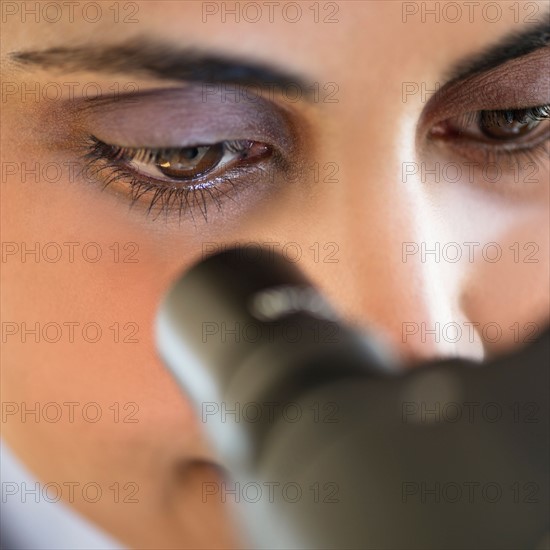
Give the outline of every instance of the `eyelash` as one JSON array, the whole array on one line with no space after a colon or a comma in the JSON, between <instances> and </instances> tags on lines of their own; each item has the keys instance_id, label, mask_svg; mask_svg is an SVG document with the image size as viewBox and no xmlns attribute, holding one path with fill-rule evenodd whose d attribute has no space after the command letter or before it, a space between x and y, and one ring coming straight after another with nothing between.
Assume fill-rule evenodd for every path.
<instances>
[{"instance_id":1,"label":"eyelash","mask_svg":"<svg viewBox=\"0 0 550 550\"><path fill-rule=\"evenodd\" d=\"M241 156L253 146L263 145L265 154L260 156L256 162L248 158L234 159L230 162L219 162L213 169L201 174L197 178L184 180L170 179L157 179L134 170L128 163L138 161L152 166L163 153L176 152L192 148L132 148L107 144L94 136L90 136L83 155L84 165L83 173L87 176L101 181L104 189L120 181L130 187L131 208L145 195L152 193L152 197L146 211L149 216L156 207L155 219L163 213L167 216L173 212L178 212L180 220L184 214L188 214L195 221L194 212L198 210L207 223L209 205L214 204L218 210L222 211L222 198L233 200L232 196L233 192L259 180L266 181L270 172L260 163L269 159L284 168L282 160L276 150L267 145L247 140L228 140L213 144L208 144L202 147L223 146L224 153L231 153ZM217 174L221 166L226 170L221 174Z\"/></svg>"},{"instance_id":2,"label":"eyelash","mask_svg":"<svg viewBox=\"0 0 550 550\"><path fill-rule=\"evenodd\" d=\"M511 140L507 143L496 139L480 141L477 146L471 146L471 140L464 137L467 133L459 131L448 132L449 119L441 122L433 128L439 130L437 138L448 143L452 142L452 147L462 155L471 160L480 161L486 164L498 164L504 160L508 162L508 168L519 167L524 163L530 164L537 163L541 158L548 157L550 153L549 143L550 129L547 129L534 139L516 140ZM458 117L456 121L459 127L467 128L472 124L478 124L480 129L496 126L504 119L508 124L515 123L525 124L531 122L544 122L550 120L550 104L530 108L482 111L471 112ZM447 125L447 131L443 128Z\"/></svg>"},{"instance_id":3,"label":"eyelash","mask_svg":"<svg viewBox=\"0 0 550 550\"><path fill-rule=\"evenodd\" d=\"M503 115L508 123L516 122L525 123L532 121L541 121L550 118L550 104L526 109L490 111L481 111L481 113L487 113L489 118L494 125L499 123L498 117Z\"/></svg>"}]
</instances>

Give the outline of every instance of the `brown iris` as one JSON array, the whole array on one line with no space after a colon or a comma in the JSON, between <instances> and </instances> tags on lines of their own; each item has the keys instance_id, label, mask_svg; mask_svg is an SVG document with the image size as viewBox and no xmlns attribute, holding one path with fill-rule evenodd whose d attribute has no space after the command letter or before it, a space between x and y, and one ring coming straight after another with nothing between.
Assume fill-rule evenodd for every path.
<instances>
[{"instance_id":1,"label":"brown iris","mask_svg":"<svg viewBox=\"0 0 550 550\"><path fill-rule=\"evenodd\" d=\"M534 120L529 120L524 117L519 120L506 111L496 112L483 111L481 114L480 123L479 125L482 132L486 137L497 140L513 140L528 134L540 124L540 121Z\"/></svg>"},{"instance_id":2,"label":"brown iris","mask_svg":"<svg viewBox=\"0 0 550 550\"><path fill-rule=\"evenodd\" d=\"M193 179L209 172L217 166L223 157L224 153L224 148L223 143L213 145L192 147L187 148L167 150L159 152L156 159L156 165L163 174L171 178L184 180Z\"/></svg>"}]
</instances>

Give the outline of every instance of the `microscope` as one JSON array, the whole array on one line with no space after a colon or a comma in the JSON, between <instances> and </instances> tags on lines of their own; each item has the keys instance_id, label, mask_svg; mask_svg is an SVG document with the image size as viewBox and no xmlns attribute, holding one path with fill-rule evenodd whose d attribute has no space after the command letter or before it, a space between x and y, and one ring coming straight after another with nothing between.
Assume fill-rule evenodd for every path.
<instances>
[{"instance_id":1,"label":"microscope","mask_svg":"<svg viewBox=\"0 0 550 550\"><path fill-rule=\"evenodd\" d=\"M181 277L169 291L160 307L157 322L157 347L163 359L193 404L213 447L239 494L235 520L242 526L246 544L261 549L538 550L550 547L550 440L549 417L550 377L550 331L515 352L481 363L454 358L428 362L415 369L403 369L375 335L361 333L340 320L332 308L294 265L273 251L236 248L204 259ZM221 488L208 486L205 493L218 493Z\"/></svg>"}]
</instances>

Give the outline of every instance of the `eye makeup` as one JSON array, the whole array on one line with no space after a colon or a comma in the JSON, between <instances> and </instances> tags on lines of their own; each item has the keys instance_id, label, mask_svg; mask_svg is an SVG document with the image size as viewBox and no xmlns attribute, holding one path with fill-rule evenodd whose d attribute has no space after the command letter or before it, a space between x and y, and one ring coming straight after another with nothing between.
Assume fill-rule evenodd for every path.
<instances>
[{"instance_id":1,"label":"eye makeup","mask_svg":"<svg viewBox=\"0 0 550 550\"><path fill-rule=\"evenodd\" d=\"M491 163L497 164L504 171L517 169L520 164L542 165L549 155L550 119L550 47L545 47L523 58L513 60L485 73L473 75L464 80L450 83L435 94L427 104L419 125L419 146L442 146L452 155L466 162Z\"/></svg>"},{"instance_id":2,"label":"eye makeup","mask_svg":"<svg viewBox=\"0 0 550 550\"><path fill-rule=\"evenodd\" d=\"M90 129L99 140L129 147L140 147L144 145L159 147L182 147L195 146L200 143L213 143L230 139L234 140L245 139L270 142L281 149L291 149L295 144L295 124L290 112L284 107L260 96L247 100L227 92L206 93L203 85L190 84L180 88L151 91L141 94L133 94L127 97L122 96L115 101L103 102L96 108L93 101L77 106L75 113L80 120L80 124Z\"/></svg>"},{"instance_id":3,"label":"eye makeup","mask_svg":"<svg viewBox=\"0 0 550 550\"><path fill-rule=\"evenodd\" d=\"M299 124L284 107L260 97L245 102L240 95L211 94L204 96L201 85L191 84L182 88L155 91L120 99L115 102L89 102L74 111L79 118L79 129L86 137L81 156L85 169L86 179L98 180L106 188L128 196L132 206L140 206L155 219L161 214L175 214L181 219L187 215L196 221L195 210L206 221L212 220L209 206L214 206L214 212L220 212L226 202L237 202L239 193L252 188L259 197L290 180L290 172L299 167L303 142Z\"/></svg>"},{"instance_id":4,"label":"eye makeup","mask_svg":"<svg viewBox=\"0 0 550 550\"><path fill-rule=\"evenodd\" d=\"M483 110L519 109L550 104L550 46L540 49L526 56L505 63L483 73L476 73L464 79L450 82L435 94L427 104L422 117L422 122L434 123L456 114Z\"/></svg>"}]
</instances>

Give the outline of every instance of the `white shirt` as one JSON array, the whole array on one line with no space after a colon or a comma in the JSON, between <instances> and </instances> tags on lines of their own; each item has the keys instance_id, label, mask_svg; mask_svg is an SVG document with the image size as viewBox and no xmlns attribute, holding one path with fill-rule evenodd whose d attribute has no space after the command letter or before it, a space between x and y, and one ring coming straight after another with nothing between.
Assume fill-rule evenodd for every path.
<instances>
[{"instance_id":1,"label":"white shirt","mask_svg":"<svg viewBox=\"0 0 550 550\"><path fill-rule=\"evenodd\" d=\"M61 500L55 501L55 497L44 498L41 491L42 487L4 442L0 440L0 475L1 483L0 526L1 546L3 550L124 550L123 546L67 505Z\"/></svg>"}]
</instances>

